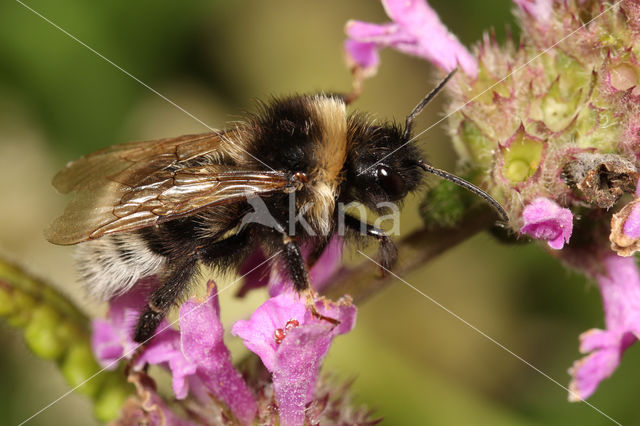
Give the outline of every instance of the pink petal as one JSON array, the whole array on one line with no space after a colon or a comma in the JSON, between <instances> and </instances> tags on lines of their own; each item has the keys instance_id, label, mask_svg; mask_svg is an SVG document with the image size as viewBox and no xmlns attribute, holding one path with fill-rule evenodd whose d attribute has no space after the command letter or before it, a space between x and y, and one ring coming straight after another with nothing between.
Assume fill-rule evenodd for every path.
<instances>
[{"instance_id":1,"label":"pink petal","mask_svg":"<svg viewBox=\"0 0 640 426\"><path fill-rule=\"evenodd\" d=\"M295 425L304 423L304 411L307 404L312 400L322 361L328 352L332 341L337 335L349 332L355 325L356 308L352 305L339 303L325 309L319 303L315 306L324 315L340 320L340 324L336 326L321 322L307 323L290 331L280 345L276 353L276 361L273 376L274 389L279 409L280 418L282 425Z\"/></svg>"},{"instance_id":2,"label":"pink petal","mask_svg":"<svg viewBox=\"0 0 640 426\"><path fill-rule=\"evenodd\" d=\"M609 347L598 350L576 362L568 372L574 377L569 386L570 393L569 400L575 402L586 399L594 393L601 380L610 376L615 370L619 363L621 354L618 348L614 347Z\"/></svg>"},{"instance_id":3,"label":"pink petal","mask_svg":"<svg viewBox=\"0 0 640 426\"><path fill-rule=\"evenodd\" d=\"M332 340L338 335L349 331L355 326L356 309L349 301L333 302L318 301L315 306L321 314L339 320L340 324L336 326L312 317L306 308L304 300L299 298L294 292L287 292L270 299L257 309L248 321L238 321L232 328L232 333L242 338L246 346L260 357L267 368L273 375L274 390L279 409L281 425L295 425L305 423L304 411L306 406L312 399L320 366L329 349ZM285 329L290 320L296 320L297 325L288 330L280 343L275 339L277 329Z\"/></svg>"},{"instance_id":4,"label":"pink petal","mask_svg":"<svg viewBox=\"0 0 640 426\"><path fill-rule=\"evenodd\" d=\"M102 367L108 368L110 370L117 368L117 360L124 354L123 345L119 334L110 322L100 319L92 319L92 334L91 338L92 350Z\"/></svg>"},{"instance_id":5,"label":"pink petal","mask_svg":"<svg viewBox=\"0 0 640 426\"><path fill-rule=\"evenodd\" d=\"M375 43L371 42L361 42L349 39L344 42L344 49L350 61L349 66L353 66L355 64L363 68L365 75L369 74L373 74L379 65L380 59L378 52L378 49Z\"/></svg>"},{"instance_id":6,"label":"pink petal","mask_svg":"<svg viewBox=\"0 0 640 426\"><path fill-rule=\"evenodd\" d=\"M233 414L241 424L250 424L258 410L255 401L239 373L233 367L230 354L223 341L224 330L219 318L219 306L215 283L209 282L209 298L204 303L191 300L184 303L180 310L180 331L171 328L166 320L162 321L153 339L149 342L136 362L136 367L139 368L146 364L163 365L171 371L173 388L176 398L182 399L186 398L192 386L196 386L195 393L201 396L211 394L219 400L227 404ZM101 363L105 363L125 352L130 351L138 345L132 339L133 331L141 310L146 306L146 301L154 286L137 284L130 292L112 299L107 320L95 320L92 341L94 351Z\"/></svg>"},{"instance_id":7,"label":"pink petal","mask_svg":"<svg viewBox=\"0 0 640 426\"><path fill-rule=\"evenodd\" d=\"M579 349L581 353L588 353L597 349L617 345L619 338L606 330L592 329L581 334L579 338L580 342L580 345Z\"/></svg>"},{"instance_id":8,"label":"pink petal","mask_svg":"<svg viewBox=\"0 0 640 426\"><path fill-rule=\"evenodd\" d=\"M531 236L537 239L547 240L550 247L557 250L562 249L565 243L568 243L573 230L573 215L569 209L561 207L553 201L543 197L539 197L524 208L523 215L524 224L520 232Z\"/></svg>"},{"instance_id":9,"label":"pink petal","mask_svg":"<svg viewBox=\"0 0 640 426\"><path fill-rule=\"evenodd\" d=\"M345 48L349 61L360 66L370 73L374 72L378 64L378 60L376 50L383 47L392 47L405 53L427 59L439 68L448 72L460 66L468 75L475 77L478 72L477 61L453 34L449 33L446 27L425 0L383 0L383 4L393 23L378 25L355 21L348 21L345 30L349 38Z\"/></svg>"},{"instance_id":10,"label":"pink petal","mask_svg":"<svg viewBox=\"0 0 640 426\"><path fill-rule=\"evenodd\" d=\"M147 303L147 298L158 284L156 277L149 277L139 281L129 292L116 296L109 301L109 307L106 320L94 319L92 323L93 328L92 341L92 347L97 359L101 365L115 368L120 357L130 358L138 345L133 340L133 334L140 313ZM157 330L162 330L168 326L167 322L163 320ZM147 350L153 346L154 338L146 348Z\"/></svg>"},{"instance_id":11,"label":"pink petal","mask_svg":"<svg viewBox=\"0 0 640 426\"><path fill-rule=\"evenodd\" d=\"M250 319L237 321L232 327L232 334L243 339L246 347L259 356L267 369L272 372L275 367L275 356L278 346L274 338L275 329L284 327L289 320L294 319L302 323L306 315L307 311L304 301L292 292L287 292L274 297L270 298L251 315Z\"/></svg>"},{"instance_id":12,"label":"pink petal","mask_svg":"<svg viewBox=\"0 0 640 426\"><path fill-rule=\"evenodd\" d=\"M304 413L306 404L312 400L317 376L323 359L329 349L332 339L329 326L322 324L312 324L302 328L293 329L282 342L277 353L275 366L273 372L273 382L281 425L299 425L304 424L305 417Z\"/></svg>"},{"instance_id":13,"label":"pink petal","mask_svg":"<svg viewBox=\"0 0 640 426\"><path fill-rule=\"evenodd\" d=\"M611 253L603 262L607 274L598 276L597 279L601 289L607 330L617 330L621 333L629 331L633 332L640 324L640 278L634 258L621 257Z\"/></svg>"},{"instance_id":14,"label":"pink petal","mask_svg":"<svg viewBox=\"0 0 640 426\"><path fill-rule=\"evenodd\" d=\"M166 366L171 372L174 393L177 399L183 399L187 397L188 391L188 386L187 381L190 376L196 373L197 365L187 360L180 348L180 332L172 329L167 329L154 338L152 342L139 357L137 365L142 366L146 364Z\"/></svg>"},{"instance_id":15,"label":"pink petal","mask_svg":"<svg viewBox=\"0 0 640 426\"><path fill-rule=\"evenodd\" d=\"M525 12L533 17L537 21L541 23L546 25L549 21L553 12L553 4L554 0L514 0L514 3L518 6Z\"/></svg>"},{"instance_id":16,"label":"pink petal","mask_svg":"<svg viewBox=\"0 0 640 426\"><path fill-rule=\"evenodd\" d=\"M614 254L608 254L602 261L605 273L596 276L602 295L605 317L606 330L589 330L580 336L580 348L581 352L590 354L575 363L569 373L574 377L569 387L572 392L569 399L573 401L587 398L594 393L600 382L610 376L616 369L625 350L636 341L640 333L640 276L633 258L618 256Z\"/></svg>"},{"instance_id":17,"label":"pink petal","mask_svg":"<svg viewBox=\"0 0 640 426\"><path fill-rule=\"evenodd\" d=\"M440 20L437 14L428 4L425 0L383 0L384 8L391 19L397 23L416 39L420 49L398 49L407 53L426 58L440 68L448 73L460 65L463 71L474 78L478 72L477 61Z\"/></svg>"},{"instance_id":18,"label":"pink petal","mask_svg":"<svg viewBox=\"0 0 640 426\"><path fill-rule=\"evenodd\" d=\"M635 239L640 238L640 203L636 203L633 207L624 224L623 230L626 235L627 236Z\"/></svg>"},{"instance_id":19,"label":"pink petal","mask_svg":"<svg viewBox=\"0 0 640 426\"><path fill-rule=\"evenodd\" d=\"M367 43L375 43L382 39L386 40L390 44L409 44L414 43L415 39L412 35L405 31L402 26L395 23L379 24L375 24L354 20L350 20L345 27L346 34L351 38Z\"/></svg>"},{"instance_id":20,"label":"pink petal","mask_svg":"<svg viewBox=\"0 0 640 426\"><path fill-rule=\"evenodd\" d=\"M200 303L192 299L184 303L180 309L181 350L186 359L197 367L197 375L205 386L213 396L227 404L236 418L243 424L249 424L254 418L257 412L257 406L253 397L241 376L234 368L229 351L226 347L223 340L224 330L219 318L219 303L217 295L217 288L211 280L209 287L209 292L206 300ZM177 373L172 369L173 375Z\"/></svg>"},{"instance_id":21,"label":"pink petal","mask_svg":"<svg viewBox=\"0 0 640 426\"><path fill-rule=\"evenodd\" d=\"M422 0L382 0L383 6L388 16L394 21L413 32L419 33L427 28L435 28L442 25L436 12L430 7L426 1Z\"/></svg>"}]
</instances>

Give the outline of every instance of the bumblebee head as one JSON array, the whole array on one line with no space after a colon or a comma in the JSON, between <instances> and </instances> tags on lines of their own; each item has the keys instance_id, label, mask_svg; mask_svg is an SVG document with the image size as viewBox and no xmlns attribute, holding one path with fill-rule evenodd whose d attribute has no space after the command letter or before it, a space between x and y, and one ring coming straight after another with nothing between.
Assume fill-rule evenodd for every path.
<instances>
[{"instance_id":1,"label":"bumblebee head","mask_svg":"<svg viewBox=\"0 0 640 426\"><path fill-rule=\"evenodd\" d=\"M422 162L420 153L416 146L411 143L405 144L404 132L402 128L394 124L379 126L371 126L360 116L353 116L350 120L349 144L351 145L345 171L345 193L349 201L357 201L376 211L378 205L383 202L399 202L410 192L418 187L422 179L422 171L418 164Z\"/></svg>"},{"instance_id":2,"label":"bumblebee head","mask_svg":"<svg viewBox=\"0 0 640 426\"><path fill-rule=\"evenodd\" d=\"M445 85L454 74L455 69L431 92L417 105L407 117L404 126L391 123L380 126L371 125L362 115L354 114L349 117L348 132L349 155L346 163L344 192L346 201L357 201L376 211L380 211L380 203L389 202L400 202L411 192L418 188L425 172L437 175L462 187L485 199L498 213L504 221L508 221L508 216L498 202L487 193L474 185L459 177L445 171L433 167L424 161L420 152L414 142L415 137L411 134L414 119Z\"/></svg>"}]
</instances>

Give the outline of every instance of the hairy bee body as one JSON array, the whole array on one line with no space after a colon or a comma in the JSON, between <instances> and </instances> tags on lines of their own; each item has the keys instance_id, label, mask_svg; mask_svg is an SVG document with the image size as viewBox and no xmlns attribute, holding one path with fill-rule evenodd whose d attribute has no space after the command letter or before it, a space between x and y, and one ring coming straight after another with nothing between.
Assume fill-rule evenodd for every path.
<instances>
[{"instance_id":1,"label":"hairy bee body","mask_svg":"<svg viewBox=\"0 0 640 426\"><path fill-rule=\"evenodd\" d=\"M466 187L489 201L500 211L499 205L486 193L461 179L426 164L411 140L411 121L446 82L450 75L419 104L408 117L404 126L386 123L375 124L359 113L347 114L343 96L320 94L274 99L242 122L227 130L198 135L117 145L89 155L67 165L54 179L53 184L60 192L76 194L65 211L48 229L47 236L53 244L79 244L76 258L80 274L90 293L104 300L127 291L143 278L155 275L159 282L139 319L134 339L139 342L148 340L168 310L182 294L202 263L224 271L237 268L258 247L285 267L296 290L302 291L310 288L308 268L319 256L338 229L345 229L347 237L370 237L379 241L381 265L389 267L395 262L395 245L384 232L360 218L339 214L338 204L359 203L377 212L383 211L385 203L402 201L407 194L417 188L426 170ZM311 254L305 259L300 246L311 247Z\"/></svg>"},{"instance_id":2,"label":"hairy bee body","mask_svg":"<svg viewBox=\"0 0 640 426\"><path fill-rule=\"evenodd\" d=\"M115 296L128 291L142 278L161 273L166 264L166 257L153 251L139 233L132 233L108 235L102 238L78 244L75 255L75 261L80 280L90 295L96 299L105 301Z\"/></svg>"},{"instance_id":3,"label":"hairy bee body","mask_svg":"<svg viewBox=\"0 0 640 426\"><path fill-rule=\"evenodd\" d=\"M290 218L296 216L303 205L308 207L301 213L303 221L309 224L313 235L298 227L293 230L299 243L330 238L334 228L335 207L344 175L343 167L346 159L347 143L347 116L344 103L336 97L318 95L306 97L296 97L274 102L248 121L223 134L233 139L237 151L242 150L248 155L236 156L215 152L171 164L169 168L179 169L222 164L229 167L240 167L246 170L265 171L265 164L277 170L286 170L306 175L307 183L295 192L295 214L289 211L290 193L285 192L269 194L261 198L270 214L284 229L289 230ZM127 291L140 279L149 275L165 276L185 258L201 250L199 256L208 264L222 270L237 266L258 245L269 255L282 247L282 232L251 223L245 224L241 232L237 232L245 215L253 210L250 194L244 199L203 209L194 214L124 233L111 233L79 244L76 256L76 262L81 278L93 296L105 300ZM202 254L234 232L233 243L225 245L219 252Z\"/></svg>"}]
</instances>

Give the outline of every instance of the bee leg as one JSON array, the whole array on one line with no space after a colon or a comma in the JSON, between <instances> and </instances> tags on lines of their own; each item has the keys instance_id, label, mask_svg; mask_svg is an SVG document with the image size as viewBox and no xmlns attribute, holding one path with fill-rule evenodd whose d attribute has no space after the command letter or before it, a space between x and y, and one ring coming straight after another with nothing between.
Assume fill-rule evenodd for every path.
<instances>
[{"instance_id":1,"label":"bee leg","mask_svg":"<svg viewBox=\"0 0 640 426\"><path fill-rule=\"evenodd\" d=\"M378 255L383 275L386 274L386 270L392 268L397 259L397 248L389 236L382 230L361 220L349 215L345 215L345 225L351 229L366 235L377 239L379 243L379 248Z\"/></svg>"},{"instance_id":2,"label":"bee leg","mask_svg":"<svg viewBox=\"0 0 640 426\"><path fill-rule=\"evenodd\" d=\"M162 285L153 292L149 300L146 308L140 316L135 331L134 340L139 343L146 343L154 334L159 324L165 316L167 312L175 302L179 298L187 284L194 275L198 258L194 253L187 261L174 263L167 278Z\"/></svg>"},{"instance_id":3,"label":"bee leg","mask_svg":"<svg viewBox=\"0 0 640 426\"><path fill-rule=\"evenodd\" d=\"M231 259L247 247L248 232L242 232L223 240L214 242L208 245L196 248L196 252L185 262L177 263L164 283L154 291L150 298L147 307L138 320L134 340L139 343L145 342L152 337L160 321L164 318L166 313L180 296L187 284L193 276L198 259L209 265Z\"/></svg>"},{"instance_id":4,"label":"bee leg","mask_svg":"<svg viewBox=\"0 0 640 426\"><path fill-rule=\"evenodd\" d=\"M310 285L310 280L307 268L299 246L292 238L287 235L283 235L283 251L286 259L289 272L295 288L298 293L305 293L307 307L313 316L318 319L323 320L335 325L341 323L338 320L322 315L315 306L315 300L316 294Z\"/></svg>"},{"instance_id":5,"label":"bee leg","mask_svg":"<svg viewBox=\"0 0 640 426\"><path fill-rule=\"evenodd\" d=\"M287 235L283 235L283 251L287 264L288 270L296 291L300 293L310 288L310 279L300 247L292 238Z\"/></svg>"}]
</instances>

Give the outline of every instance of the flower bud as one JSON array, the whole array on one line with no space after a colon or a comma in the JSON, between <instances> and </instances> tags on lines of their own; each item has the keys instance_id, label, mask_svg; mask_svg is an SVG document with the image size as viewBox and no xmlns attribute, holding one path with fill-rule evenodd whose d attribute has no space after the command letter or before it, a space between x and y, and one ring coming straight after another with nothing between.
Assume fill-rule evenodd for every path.
<instances>
[{"instance_id":1,"label":"flower bud","mask_svg":"<svg viewBox=\"0 0 640 426\"><path fill-rule=\"evenodd\" d=\"M25 341L31 350L38 356L44 359L58 359L63 353L66 347L65 342L60 339L56 329L60 323L60 317L53 309L45 305L40 305L33 310L30 320L25 329L24 335Z\"/></svg>"},{"instance_id":2,"label":"flower bud","mask_svg":"<svg viewBox=\"0 0 640 426\"><path fill-rule=\"evenodd\" d=\"M77 391L92 397L96 395L107 375L103 373L94 376L95 373L99 371L99 367L93 356L91 349L88 343L77 344L70 348L60 366L62 373L72 387L78 386Z\"/></svg>"},{"instance_id":3,"label":"flower bud","mask_svg":"<svg viewBox=\"0 0 640 426\"><path fill-rule=\"evenodd\" d=\"M127 398L132 392L131 386L127 385L122 379L114 375L109 375L104 384L96 396L93 409L95 416L99 421L106 422L117 418L124 403Z\"/></svg>"}]
</instances>

